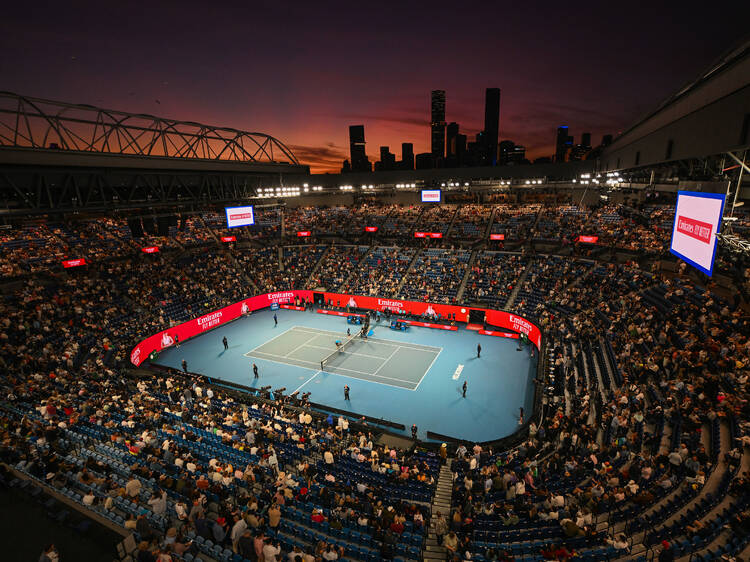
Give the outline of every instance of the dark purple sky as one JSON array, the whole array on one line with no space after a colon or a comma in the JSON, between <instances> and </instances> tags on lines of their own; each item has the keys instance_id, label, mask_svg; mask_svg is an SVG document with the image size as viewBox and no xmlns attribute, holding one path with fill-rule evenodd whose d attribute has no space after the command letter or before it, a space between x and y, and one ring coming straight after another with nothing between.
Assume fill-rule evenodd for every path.
<instances>
[{"instance_id":1,"label":"dark purple sky","mask_svg":"<svg viewBox=\"0 0 750 562\"><path fill-rule=\"evenodd\" d=\"M411 1L370 3L352 2L155 2L90 2L17 3L3 9L0 26L0 89L35 96L264 132L279 138L316 172L338 170L348 153L347 125L364 123L369 155L376 161L380 145L388 145L400 157L400 142L414 142L416 153L429 150L429 90L447 90L446 120L459 122L464 133L475 134L483 125L484 88L502 87L500 136L525 145L531 158L551 154L556 126L566 123L577 140L587 130L598 144L603 133L617 133L693 77L742 37L747 25L748 9L737 15L737 2L714 2L691 7L687 2L533 2Z\"/></svg>"}]
</instances>

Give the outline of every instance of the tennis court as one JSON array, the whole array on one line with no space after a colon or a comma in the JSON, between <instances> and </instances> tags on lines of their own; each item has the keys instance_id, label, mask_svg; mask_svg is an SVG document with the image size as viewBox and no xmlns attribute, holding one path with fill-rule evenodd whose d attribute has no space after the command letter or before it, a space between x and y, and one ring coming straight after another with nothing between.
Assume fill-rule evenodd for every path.
<instances>
[{"instance_id":1,"label":"tennis court","mask_svg":"<svg viewBox=\"0 0 750 562\"><path fill-rule=\"evenodd\" d=\"M420 383L441 352L442 348L372 337L365 339L355 337L350 340L342 333L301 326L294 326L244 355L309 369L319 369L326 372L415 391ZM337 350L336 341L346 342L341 350Z\"/></svg>"}]
</instances>

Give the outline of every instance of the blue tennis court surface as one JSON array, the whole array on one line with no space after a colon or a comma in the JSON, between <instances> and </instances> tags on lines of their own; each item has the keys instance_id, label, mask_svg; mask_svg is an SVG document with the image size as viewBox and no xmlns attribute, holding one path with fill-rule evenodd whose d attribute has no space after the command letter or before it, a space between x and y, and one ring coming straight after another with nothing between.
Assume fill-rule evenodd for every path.
<instances>
[{"instance_id":1,"label":"blue tennis court surface","mask_svg":"<svg viewBox=\"0 0 750 562\"><path fill-rule=\"evenodd\" d=\"M355 339L340 353L336 353L335 341L347 341L347 330L358 331L341 317L282 309L259 311L162 352L156 363L179 369L182 359L186 360L190 371L256 388L269 385L273 388L286 388L286 395L297 390L311 392L310 401L360 414L402 423L408 428L416 422L421 439L430 431L472 441L488 441L506 436L518 430L519 407L524 407L527 418L533 406L536 353L532 357L528 348L517 352L517 340L486 336L460 328L457 332L415 327L406 332L391 330L387 321L372 324L373 335L365 340ZM350 400L344 400L344 385L351 387ZM260 377L253 379L252 364L257 364ZM465 380L468 384L467 395L463 398L461 388ZM334 355L321 371L321 359ZM226 335L230 349L224 350L221 340ZM482 345L481 359L476 357L477 343ZM273 323L274 311L278 318L278 326Z\"/></svg>"},{"instance_id":2,"label":"blue tennis court surface","mask_svg":"<svg viewBox=\"0 0 750 562\"><path fill-rule=\"evenodd\" d=\"M371 337L366 339L355 337L348 342L343 350L337 352L336 341L346 341L350 338L342 339L342 333L300 326L294 326L277 336L244 355L299 367L318 368L327 372L412 390L416 390L420 383L439 354L442 349L434 347ZM325 358L325 366L320 365Z\"/></svg>"}]
</instances>

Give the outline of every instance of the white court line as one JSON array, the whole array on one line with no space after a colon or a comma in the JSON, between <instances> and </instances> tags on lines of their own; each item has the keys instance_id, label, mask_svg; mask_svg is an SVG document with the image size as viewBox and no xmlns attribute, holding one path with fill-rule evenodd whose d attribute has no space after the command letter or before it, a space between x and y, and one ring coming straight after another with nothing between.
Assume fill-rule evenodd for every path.
<instances>
[{"instance_id":1,"label":"white court line","mask_svg":"<svg viewBox=\"0 0 750 562\"><path fill-rule=\"evenodd\" d=\"M424 372L422 376L418 382L415 388L415 390L418 388L424 378L431 369L434 363L439 356L440 354L443 350L442 346L435 356L432 361L428 367Z\"/></svg>"},{"instance_id":2,"label":"white court line","mask_svg":"<svg viewBox=\"0 0 750 562\"><path fill-rule=\"evenodd\" d=\"M345 350L339 353L361 356L383 360L388 359L381 356L376 356L367 354L352 352ZM312 345L307 345L307 347L327 350L331 351L329 347Z\"/></svg>"},{"instance_id":3,"label":"white court line","mask_svg":"<svg viewBox=\"0 0 750 562\"><path fill-rule=\"evenodd\" d=\"M388 340L384 339L382 340L372 337L368 337L367 341L377 345L394 346L412 349L416 351L426 351L433 352L443 349L433 346L429 346L407 342L401 342L394 340ZM311 333L329 334L341 337L342 332L336 332L311 328L295 326L300 331L305 331Z\"/></svg>"},{"instance_id":4,"label":"white court line","mask_svg":"<svg viewBox=\"0 0 750 562\"><path fill-rule=\"evenodd\" d=\"M265 341L264 343L249 351L242 355L246 356L250 356L249 354L253 352L267 344L281 337L298 327L299 326L294 326L290 328L289 328L285 331L269 340Z\"/></svg>"},{"instance_id":5,"label":"white court line","mask_svg":"<svg viewBox=\"0 0 750 562\"><path fill-rule=\"evenodd\" d=\"M307 340L300 345L295 348L291 351L285 354L284 357L288 357L296 351L307 345L308 342L312 341L318 337L318 335L316 335L311 338Z\"/></svg>"},{"instance_id":6,"label":"white court line","mask_svg":"<svg viewBox=\"0 0 750 562\"><path fill-rule=\"evenodd\" d=\"M415 382L397 378L375 375L372 373L336 366L334 368L368 376L374 376L381 378L412 384ZM319 365L319 362L316 362L293 358L287 358L283 356L276 355L263 352L254 352L257 354L280 358L281 360L277 361L272 359L273 361L288 364L283 361L283 359L287 359L313 365ZM336 375L340 373L332 373ZM373 383L377 381L369 381Z\"/></svg>"},{"instance_id":7,"label":"white court line","mask_svg":"<svg viewBox=\"0 0 750 562\"><path fill-rule=\"evenodd\" d=\"M397 347L385 361L375 372L374 375L382 369L382 367L386 365L391 359L401 348L401 346Z\"/></svg>"},{"instance_id":8,"label":"white court line","mask_svg":"<svg viewBox=\"0 0 750 562\"><path fill-rule=\"evenodd\" d=\"M304 382L294 391L290 394L293 394L298 391L314 378L323 371L318 370L318 371L309 378Z\"/></svg>"}]
</instances>

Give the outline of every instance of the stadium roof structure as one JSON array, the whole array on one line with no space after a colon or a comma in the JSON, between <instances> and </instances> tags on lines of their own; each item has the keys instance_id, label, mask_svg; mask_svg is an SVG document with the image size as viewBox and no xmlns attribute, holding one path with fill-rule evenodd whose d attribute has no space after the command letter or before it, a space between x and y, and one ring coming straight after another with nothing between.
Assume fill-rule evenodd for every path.
<instances>
[{"instance_id":1,"label":"stadium roof structure","mask_svg":"<svg viewBox=\"0 0 750 562\"><path fill-rule=\"evenodd\" d=\"M75 165L80 162L90 165L95 158L81 159L80 156L117 156L139 161L137 165L144 166L143 157L151 161L161 160L198 161L217 164L265 165L289 165L302 172L301 167L292 151L279 140L265 133L244 131L233 128L212 126L190 121L182 121L149 115L106 109L84 104L75 104L23 96L8 92L0 92L0 158L6 163L59 163L65 165ZM123 160L118 161L127 167Z\"/></svg>"},{"instance_id":2,"label":"stadium roof structure","mask_svg":"<svg viewBox=\"0 0 750 562\"><path fill-rule=\"evenodd\" d=\"M750 38L745 40L726 52L698 76L659 104L616 138L603 152L599 159L601 171L624 170L692 159L704 159L718 155L725 155L744 164L743 152L750 148Z\"/></svg>"}]
</instances>

